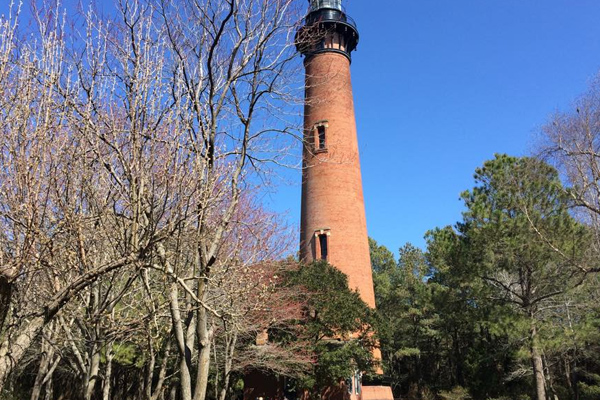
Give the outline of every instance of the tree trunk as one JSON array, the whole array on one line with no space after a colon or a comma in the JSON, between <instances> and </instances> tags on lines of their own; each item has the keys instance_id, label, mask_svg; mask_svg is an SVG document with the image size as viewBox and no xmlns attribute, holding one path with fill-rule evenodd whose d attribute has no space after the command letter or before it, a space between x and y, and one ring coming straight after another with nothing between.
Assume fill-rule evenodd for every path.
<instances>
[{"instance_id":1,"label":"tree trunk","mask_svg":"<svg viewBox=\"0 0 600 400\"><path fill-rule=\"evenodd\" d=\"M41 351L40 362L34 384L32 389L31 400L39 400L44 385L48 383L56 366L52 366L54 357L55 349L48 341L45 336L42 336L41 345ZM54 327L51 322L45 330L45 331L49 339L52 340L54 331Z\"/></svg>"},{"instance_id":2,"label":"tree trunk","mask_svg":"<svg viewBox=\"0 0 600 400\"><path fill-rule=\"evenodd\" d=\"M227 344L225 352L226 356L224 368L224 381L220 393L219 400L225 400L228 392L230 382L233 359L235 353L235 349L237 342L237 333L233 333L231 337L227 339Z\"/></svg>"},{"instance_id":3,"label":"tree trunk","mask_svg":"<svg viewBox=\"0 0 600 400\"><path fill-rule=\"evenodd\" d=\"M570 370L569 379L571 387L572 385L573 395L573 399L576 400L580 400L580 395L579 390L578 383L577 362L575 358L574 357L573 365Z\"/></svg>"},{"instance_id":4,"label":"tree trunk","mask_svg":"<svg viewBox=\"0 0 600 400\"><path fill-rule=\"evenodd\" d=\"M148 343L150 356L150 360L147 364L145 373L146 373L144 388L144 400L157 400L163 398L164 388L164 383L165 383L172 339L171 334L167 335L164 345L162 360L158 374L158 379L156 384L153 388L154 375L155 377L154 368L155 370L157 356L153 349L153 341L150 333L148 336Z\"/></svg>"},{"instance_id":5,"label":"tree trunk","mask_svg":"<svg viewBox=\"0 0 600 400\"><path fill-rule=\"evenodd\" d=\"M0 332L4 325L10 307L12 294L12 285L9 281L5 276L0 275Z\"/></svg>"},{"instance_id":6,"label":"tree trunk","mask_svg":"<svg viewBox=\"0 0 600 400\"><path fill-rule=\"evenodd\" d=\"M8 377L21 359L33 341L41 331L45 323L45 318L42 316L38 316L33 318L25 327L21 328L17 335L15 340L11 342L10 338L5 338L0 346L0 392L1 392Z\"/></svg>"},{"instance_id":7,"label":"tree trunk","mask_svg":"<svg viewBox=\"0 0 600 400\"><path fill-rule=\"evenodd\" d=\"M34 339L39 335L43 328L72 298L90 285L100 276L128 265L134 261L135 256L131 255L118 260L93 270L87 272L76 279L67 287L57 294L53 300L49 302L33 317L28 321L19 321L18 327L11 334L7 334L0 344L0 391L1 393L9 376L15 367L21 360L27 350L31 345ZM15 340L11 340L14 336Z\"/></svg>"},{"instance_id":8,"label":"tree trunk","mask_svg":"<svg viewBox=\"0 0 600 400\"><path fill-rule=\"evenodd\" d=\"M166 346L158 377L158 381L155 388L150 400L157 400L160 398L164 398L163 394L164 392L164 384L166 379L168 363L170 354L171 343L170 339L166 341Z\"/></svg>"},{"instance_id":9,"label":"tree trunk","mask_svg":"<svg viewBox=\"0 0 600 400\"><path fill-rule=\"evenodd\" d=\"M464 387L465 383L463 369L463 359L458 331L455 329L453 333L453 349L455 361L455 381L458 386Z\"/></svg>"},{"instance_id":10,"label":"tree trunk","mask_svg":"<svg viewBox=\"0 0 600 400\"><path fill-rule=\"evenodd\" d=\"M98 380L100 370L101 330L97 323L90 329L91 339L91 347L89 347L89 366L88 364L84 384L84 400L91 400L94 393L95 387ZM87 312L92 316L98 312L99 300L99 288L97 283L95 283L90 286L90 290L88 304L88 308Z\"/></svg>"},{"instance_id":11,"label":"tree trunk","mask_svg":"<svg viewBox=\"0 0 600 400\"><path fill-rule=\"evenodd\" d=\"M53 392L53 383L51 378L46 384L45 395L44 400L50 400L54 399Z\"/></svg>"},{"instance_id":12,"label":"tree trunk","mask_svg":"<svg viewBox=\"0 0 600 400\"><path fill-rule=\"evenodd\" d=\"M566 378L570 391L572 395L573 400L580 400L578 386L577 367L578 347L577 343L574 339L573 344L574 346L573 351L572 358L570 356L569 351L564 357L565 370ZM571 315L569 304L568 302L565 302L565 307L567 318L568 318L569 328L572 333L574 333L573 325L573 321ZM572 366L571 363L571 359L572 359Z\"/></svg>"},{"instance_id":13,"label":"tree trunk","mask_svg":"<svg viewBox=\"0 0 600 400\"><path fill-rule=\"evenodd\" d=\"M548 389L546 395L550 398L555 399L553 400L558 400L558 397L554 388L554 383L552 375L545 352L541 351L543 363L545 376L547 379L548 385Z\"/></svg>"},{"instance_id":14,"label":"tree trunk","mask_svg":"<svg viewBox=\"0 0 600 400\"><path fill-rule=\"evenodd\" d=\"M109 343L106 348L106 367L103 382L103 400L110 400L111 387L112 369L113 352L112 351L112 343Z\"/></svg>"},{"instance_id":15,"label":"tree trunk","mask_svg":"<svg viewBox=\"0 0 600 400\"><path fill-rule=\"evenodd\" d=\"M41 394L43 383L44 378L47 373L52 355L49 354L45 340L42 340L42 353L40 357L40 362L30 398L32 400L39 400Z\"/></svg>"},{"instance_id":16,"label":"tree trunk","mask_svg":"<svg viewBox=\"0 0 600 400\"><path fill-rule=\"evenodd\" d=\"M91 348L90 364L89 364L84 385L84 400L91 400L95 387L98 378L100 366L100 354L99 347L95 342Z\"/></svg>"},{"instance_id":17,"label":"tree trunk","mask_svg":"<svg viewBox=\"0 0 600 400\"><path fill-rule=\"evenodd\" d=\"M190 355L191 350L188 348L186 339L180 310L178 284L177 282L173 282L170 289L170 307L172 322L178 349L179 351L179 370L181 394L181 400L192 400L192 386L190 370L188 363L188 359Z\"/></svg>"},{"instance_id":18,"label":"tree trunk","mask_svg":"<svg viewBox=\"0 0 600 400\"><path fill-rule=\"evenodd\" d=\"M202 306L198 312L197 330L198 338L198 365L195 391L194 396L194 400L205 400L209 377L209 373L211 350L211 346L213 338L213 328L208 326L210 324L207 310ZM205 292L202 297L206 297Z\"/></svg>"},{"instance_id":19,"label":"tree trunk","mask_svg":"<svg viewBox=\"0 0 600 400\"><path fill-rule=\"evenodd\" d=\"M533 369L535 386L536 388L537 400L547 400L546 394L545 381L544 371L543 366L543 361L540 353L539 348L537 341L537 331L534 320L532 321L530 331L530 342L531 360Z\"/></svg>"}]
</instances>

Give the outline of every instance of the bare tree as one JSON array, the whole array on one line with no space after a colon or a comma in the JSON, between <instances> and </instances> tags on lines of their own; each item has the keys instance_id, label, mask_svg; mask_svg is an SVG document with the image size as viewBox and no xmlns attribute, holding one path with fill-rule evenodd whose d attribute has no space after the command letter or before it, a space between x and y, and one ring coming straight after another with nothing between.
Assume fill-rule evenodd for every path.
<instances>
[{"instance_id":1,"label":"bare tree","mask_svg":"<svg viewBox=\"0 0 600 400\"><path fill-rule=\"evenodd\" d=\"M556 167L566 183L566 191L572 204L572 213L589 228L593 238L590 242L589 249L590 255L578 263L577 268L586 279L585 284L560 298L562 302L555 305L553 309L549 308L555 312L554 324L569 332L559 351L547 355L550 360L554 359L558 369L562 369L573 398L580 398L581 363L586 357L588 343L595 341L586 337L585 329L576 327L586 319L581 316L586 315L593 309L598 285L597 274L600 270L598 255L600 251L600 74L591 81L588 90L579 97L568 111L556 111L542 128L537 145L537 155ZM536 230L539 236L564 260L571 256L562 252L551 241L547 232Z\"/></svg>"},{"instance_id":2,"label":"bare tree","mask_svg":"<svg viewBox=\"0 0 600 400\"><path fill-rule=\"evenodd\" d=\"M579 218L593 228L596 235L595 248L596 254L600 249L600 76L593 80L588 91L581 96L574 104L573 111L561 112L556 112L542 128L540 137L538 155L557 167L568 185L568 193L573 202L574 210ZM588 273L600 272L600 266L594 263L587 265L582 265L581 269Z\"/></svg>"},{"instance_id":3,"label":"bare tree","mask_svg":"<svg viewBox=\"0 0 600 400\"><path fill-rule=\"evenodd\" d=\"M298 14L292 9L293 1L287 0L268 1L260 0L231 1L184 1L177 4L162 1L159 10L166 28L168 46L173 55L171 69L174 102L180 105L178 116L194 155L194 174L199 180L201 186L197 203L200 207L190 236L192 252L187 260L173 258L179 251L166 251L161 255L164 269L193 284L186 294L189 311L191 302L201 306L187 319L181 316L180 284L173 283L170 294L173 326L180 357L181 396L185 400L205 400L208 382L211 347L215 333L215 319L222 319L225 313L213 304L211 286L222 286L217 272L225 238L235 225L234 219L243 188L249 184L246 173L264 166L265 162L279 163L280 148L274 147L273 136L288 132L286 125L265 125L262 118L276 118L274 105L283 100L287 94L282 83L294 54L291 48L293 29ZM196 359L196 376L193 380L190 353L196 343L198 347Z\"/></svg>"},{"instance_id":4,"label":"bare tree","mask_svg":"<svg viewBox=\"0 0 600 400\"><path fill-rule=\"evenodd\" d=\"M26 42L16 49L15 20L5 21L1 47L6 49L2 67L5 77L2 81L2 137L0 180L0 260L6 296L4 317L0 346L0 388L34 339L62 308L76 295L103 274L132 263L138 257L128 249L117 254L106 252L93 253L99 246L87 246L91 237L96 235L96 243L102 243L103 233L95 225L102 219L86 197L86 188L97 185L96 190L101 191L105 188L92 178L89 161L78 152L79 140L69 128L70 111L54 88L60 85L65 67L64 55L65 49L61 36L63 24L59 17L39 14L39 40Z\"/></svg>"},{"instance_id":5,"label":"bare tree","mask_svg":"<svg viewBox=\"0 0 600 400\"><path fill-rule=\"evenodd\" d=\"M244 206L253 189L269 179L270 168L287 162L286 137L294 137L295 128L286 115L294 82L289 68L297 66L291 40L299 13L293 0L188 0L175 3L156 0L116 0L117 13L103 18L91 7L82 13L82 25L67 23L59 3L46 3L35 12L38 32L27 32L36 40L17 41L17 18L11 15L0 26L0 128L3 139L0 155L0 390L41 331L59 315L83 385L83 398L92 398L101 374L100 351L112 360L112 343L120 338L101 321L114 321L115 305L131 301L130 293L144 293L148 302L135 304L149 318L162 318L167 303L178 362L180 393L184 400L204 400L216 327L243 314L230 300L257 289L244 279L261 260L279 256L285 246L274 239L281 231L267 219L248 218L243 212L260 208ZM150 350L163 349L158 384L152 387L156 358L150 357L145 390L146 398L155 399L164 389L169 348L146 337ZM103 397L110 396L111 361L104 368ZM148 281L162 275L163 288ZM91 318L82 324L81 311ZM78 321L79 334L71 326Z\"/></svg>"}]
</instances>

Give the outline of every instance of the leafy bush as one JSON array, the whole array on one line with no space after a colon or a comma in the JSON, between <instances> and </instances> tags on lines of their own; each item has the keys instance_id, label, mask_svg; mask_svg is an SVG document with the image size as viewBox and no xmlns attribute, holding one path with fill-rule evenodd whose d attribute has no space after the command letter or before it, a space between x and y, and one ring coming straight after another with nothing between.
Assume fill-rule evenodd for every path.
<instances>
[{"instance_id":1,"label":"leafy bush","mask_svg":"<svg viewBox=\"0 0 600 400\"><path fill-rule=\"evenodd\" d=\"M589 385L583 382L579 382L578 386L581 394L581 399L584 400L596 400L600 398L600 386L594 385Z\"/></svg>"},{"instance_id":2,"label":"leafy bush","mask_svg":"<svg viewBox=\"0 0 600 400\"><path fill-rule=\"evenodd\" d=\"M467 389L459 386L456 387L455 387L450 391L442 391L439 395L442 400L471 400L472 398Z\"/></svg>"}]
</instances>

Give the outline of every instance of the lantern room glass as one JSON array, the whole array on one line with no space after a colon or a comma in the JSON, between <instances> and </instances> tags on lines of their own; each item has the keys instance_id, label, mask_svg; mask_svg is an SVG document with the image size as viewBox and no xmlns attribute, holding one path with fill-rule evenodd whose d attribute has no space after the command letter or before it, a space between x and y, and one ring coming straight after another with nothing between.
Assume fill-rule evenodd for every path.
<instances>
[{"instance_id":1,"label":"lantern room glass","mask_svg":"<svg viewBox=\"0 0 600 400\"><path fill-rule=\"evenodd\" d=\"M334 9L341 11L342 11L342 0L310 0L311 7L311 11L314 11L325 8Z\"/></svg>"}]
</instances>

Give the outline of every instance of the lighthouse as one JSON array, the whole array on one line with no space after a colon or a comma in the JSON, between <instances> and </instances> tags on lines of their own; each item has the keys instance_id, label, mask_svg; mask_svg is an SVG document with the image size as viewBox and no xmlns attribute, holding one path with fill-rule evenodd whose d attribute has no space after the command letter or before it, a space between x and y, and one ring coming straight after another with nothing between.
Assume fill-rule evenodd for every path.
<instances>
[{"instance_id":1,"label":"lighthouse","mask_svg":"<svg viewBox=\"0 0 600 400\"><path fill-rule=\"evenodd\" d=\"M344 11L341 0L309 0L310 6L303 25L298 31L296 38L297 49L304 56L305 86L300 255L301 260L306 263L318 260L326 261L347 275L349 288L358 291L363 301L375 309L375 301L368 241L350 69L352 52L358 47L359 35L356 24ZM345 377L339 386L332 387L319 394L304 393L299 399L321 398L327 400L393 400L392 388L384 386L362 386L362 371L357 371L353 377ZM245 400L253 400L264 396L279 400L285 398L282 379L257 372L246 378ZM380 350L376 348L373 355L375 359L381 360Z\"/></svg>"},{"instance_id":2,"label":"lighthouse","mask_svg":"<svg viewBox=\"0 0 600 400\"><path fill-rule=\"evenodd\" d=\"M302 261L325 260L347 275L350 289L359 291L361 297L370 307L375 307L375 303L365 213L350 68L352 53L358 45L359 35L356 24L344 11L341 0L310 0L310 8L303 27L298 31L297 46L304 57L305 75L304 143L303 157L300 256Z\"/></svg>"},{"instance_id":3,"label":"lighthouse","mask_svg":"<svg viewBox=\"0 0 600 400\"><path fill-rule=\"evenodd\" d=\"M296 40L298 51L304 56L305 78L305 91L301 215L300 259L304 262L325 260L347 275L349 288L358 291L363 301L375 309L375 300L366 222L350 67L353 53L360 39L355 21L347 15L340 0L309 0L310 6L304 25L298 32ZM344 398L354 400L393 400L391 388L383 386L362 386L361 374L358 370L356 375L345 382L349 393ZM381 360L381 352L377 347L374 351L375 359Z\"/></svg>"}]
</instances>

